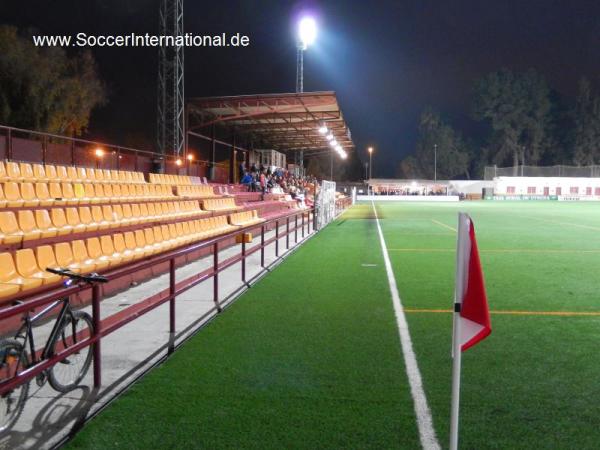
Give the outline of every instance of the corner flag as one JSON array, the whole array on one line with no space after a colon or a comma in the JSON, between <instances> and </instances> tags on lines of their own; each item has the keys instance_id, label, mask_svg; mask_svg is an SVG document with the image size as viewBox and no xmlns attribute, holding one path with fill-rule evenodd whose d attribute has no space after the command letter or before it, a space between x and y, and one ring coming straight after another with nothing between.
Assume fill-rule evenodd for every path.
<instances>
[{"instance_id":1,"label":"corner flag","mask_svg":"<svg viewBox=\"0 0 600 450\"><path fill-rule=\"evenodd\" d=\"M456 281L455 288L453 340L452 348L453 362L452 396L450 438L450 450L456 450L458 446L458 430L461 364L461 353L487 337L491 332L491 326L486 294L473 223L470 217L464 213L459 213L458 222L457 253Z\"/></svg>"}]
</instances>

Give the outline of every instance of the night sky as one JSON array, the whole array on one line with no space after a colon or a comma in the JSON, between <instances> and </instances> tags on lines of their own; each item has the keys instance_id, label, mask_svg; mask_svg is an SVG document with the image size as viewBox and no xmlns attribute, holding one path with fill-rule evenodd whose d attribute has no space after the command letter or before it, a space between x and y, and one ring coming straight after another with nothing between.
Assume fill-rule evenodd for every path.
<instances>
[{"instance_id":1,"label":"night sky","mask_svg":"<svg viewBox=\"0 0 600 450\"><path fill-rule=\"evenodd\" d=\"M185 31L198 34L229 33L239 32L250 36L251 47L240 49L187 48L185 56L186 97L284 92L292 92L295 87L295 58L294 25L297 14L306 9L315 13L320 29L317 43L305 55L305 90L336 90L359 153L364 158L366 145L375 145L374 176L392 176L400 160L414 149L420 112L428 105L440 110L453 124L469 133L475 129L468 115L473 81L488 72L504 67L515 70L533 68L544 74L553 88L568 101L573 101L578 79L584 75L594 80L600 75L600 2L596 1L400 1L364 1L344 0L303 3L283 1L185 1ZM93 113L89 137L152 149L156 119L157 48L107 48L94 50L101 76L109 87L109 103ZM17 2L10 0L0 0L0 23L33 28L48 34L86 33L95 34L158 33L158 2L154 0L66 0Z\"/></svg>"}]
</instances>

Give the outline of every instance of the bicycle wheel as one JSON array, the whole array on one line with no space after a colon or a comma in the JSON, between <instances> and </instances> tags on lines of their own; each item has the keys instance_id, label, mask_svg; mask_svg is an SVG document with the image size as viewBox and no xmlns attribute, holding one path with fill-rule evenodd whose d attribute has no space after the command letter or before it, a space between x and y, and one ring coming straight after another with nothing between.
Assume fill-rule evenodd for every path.
<instances>
[{"instance_id":1,"label":"bicycle wheel","mask_svg":"<svg viewBox=\"0 0 600 450\"><path fill-rule=\"evenodd\" d=\"M28 355L21 342L14 339L0 340L0 382L7 381L26 369L29 365ZM29 387L29 380L27 382L0 396L0 433L4 433L14 425L22 413L27 398Z\"/></svg>"},{"instance_id":2,"label":"bicycle wheel","mask_svg":"<svg viewBox=\"0 0 600 450\"><path fill-rule=\"evenodd\" d=\"M87 372L91 363L92 355L92 346L86 346L54 365L48 372L48 380L51 386L56 390L60 392L66 392L71 390L77 386L83 378ZM53 344L52 350L53 355L85 339L93 334L93 326L92 319L89 314L82 312L73 312L72 315L65 318Z\"/></svg>"}]
</instances>

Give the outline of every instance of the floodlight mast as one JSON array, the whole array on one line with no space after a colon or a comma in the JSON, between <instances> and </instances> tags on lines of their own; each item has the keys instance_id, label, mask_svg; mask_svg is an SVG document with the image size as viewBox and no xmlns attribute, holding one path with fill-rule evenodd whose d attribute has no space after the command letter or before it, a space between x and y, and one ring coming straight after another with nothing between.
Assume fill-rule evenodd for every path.
<instances>
[{"instance_id":1,"label":"floodlight mast","mask_svg":"<svg viewBox=\"0 0 600 450\"><path fill-rule=\"evenodd\" d=\"M303 53L314 41L316 37L316 24L313 18L309 17L303 17L298 24L297 49L297 58L296 89L296 93L303 93ZM303 164L304 154L301 149L298 153L300 161L300 169L301 175L304 175L304 168Z\"/></svg>"}]
</instances>

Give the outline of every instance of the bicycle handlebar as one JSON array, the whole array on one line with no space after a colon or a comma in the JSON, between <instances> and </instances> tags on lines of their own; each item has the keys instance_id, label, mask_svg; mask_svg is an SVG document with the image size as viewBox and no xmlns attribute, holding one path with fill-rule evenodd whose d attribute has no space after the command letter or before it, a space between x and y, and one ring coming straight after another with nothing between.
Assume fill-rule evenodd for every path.
<instances>
[{"instance_id":1,"label":"bicycle handlebar","mask_svg":"<svg viewBox=\"0 0 600 450\"><path fill-rule=\"evenodd\" d=\"M107 278L96 273L92 273L88 275L82 275L75 273L68 269L56 268L52 268L48 267L45 270L51 273L67 277L73 280L86 282L87 283L104 283L109 282Z\"/></svg>"}]
</instances>

